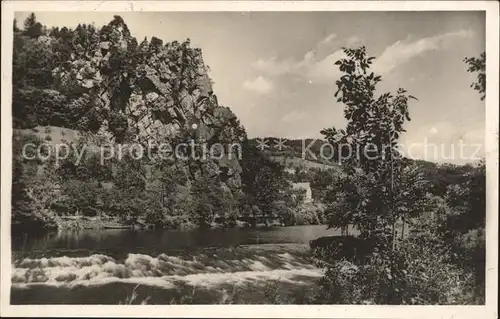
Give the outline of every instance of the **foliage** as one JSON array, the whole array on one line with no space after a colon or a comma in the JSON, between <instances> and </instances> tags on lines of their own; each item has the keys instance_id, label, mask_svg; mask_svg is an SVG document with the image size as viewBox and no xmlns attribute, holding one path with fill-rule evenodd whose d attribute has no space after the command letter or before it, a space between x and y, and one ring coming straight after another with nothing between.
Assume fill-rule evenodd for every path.
<instances>
[{"instance_id":1,"label":"foliage","mask_svg":"<svg viewBox=\"0 0 500 319\"><path fill-rule=\"evenodd\" d=\"M214 221L216 212L219 212L223 210L223 203L222 201L223 191L217 183L211 179L207 178L195 180L192 186L192 197L193 201L192 218L200 228L209 228L211 223Z\"/></svg>"},{"instance_id":2,"label":"foliage","mask_svg":"<svg viewBox=\"0 0 500 319\"><path fill-rule=\"evenodd\" d=\"M474 303L471 275L451 262L451 252L447 245L437 233L431 230L432 226L420 224L421 232L409 236L399 243L399 248L388 256L376 252L369 256L369 262L361 265L346 261L334 261L327 266L325 277L320 281L321 289L318 298L325 303L374 304L404 304L408 305L451 304L466 304Z\"/></svg>"},{"instance_id":3,"label":"foliage","mask_svg":"<svg viewBox=\"0 0 500 319\"><path fill-rule=\"evenodd\" d=\"M449 229L452 229L460 233L464 233L472 229L484 228L485 224L486 200L486 169L484 160L476 164L474 171L465 175L465 179L462 183L448 186L445 196L446 201L453 211L453 214L449 216Z\"/></svg>"},{"instance_id":4,"label":"foliage","mask_svg":"<svg viewBox=\"0 0 500 319\"><path fill-rule=\"evenodd\" d=\"M329 170L313 169L311 171L310 183L313 195L314 198L322 202L325 202L327 198L327 191L329 186L334 184L337 180L341 178L341 174L338 173L332 169Z\"/></svg>"},{"instance_id":5,"label":"foliage","mask_svg":"<svg viewBox=\"0 0 500 319\"><path fill-rule=\"evenodd\" d=\"M417 160L413 162L419 166L424 177L429 183L429 192L441 197L445 196L448 186L453 185L462 184L468 178L466 177L476 169L471 164L461 165L457 165L446 163L440 164Z\"/></svg>"},{"instance_id":6,"label":"foliage","mask_svg":"<svg viewBox=\"0 0 500 319\"><path fill-rule=\"evenodd\" d=\"M345 49L346 58L336 62L343 74L337 84L337 101L346 104L344 114L348 122L346 130L327 129L322 131L330 143L364 151L347 158L343 164L346 174L332 181L325 194L329 227L345 227L353 224L360 232L360 237L375 245L362 261L349 262L336 259L331 251L319 250L317 254L319 265L326 268L326 275L321 281L322 292L318 297L322 302L333 303L380 304L462 304L484 302L484 248L480 230L484 225L484 170L482 165L457 167L446 165L437 166L401 158L398 153L396 143L400 135L404 131L403 124L409 119L408 100L414 98L400 88L394 97L387 92L375 98L375 86L382 78L368 71L373 58L366 58L365 48ZM396 225L398 221L402 222L401 236L396 236ZM405 224L411 229L408 235L405 231ZM430 184L425 180L432 175Z\"/></svg>"},{"instance_id":7,"label":"foliage","mask_svg":"<svg viewBox=\"0 0 500 319\"><path fill-rule=\"evenodd\" d=\"M479 93L481 94L481 100L485 100L486 84L486 55L484 51L479 57L467 57L463 60L468 66L467 72L473 73L477 73L477 80L471 84L471 87Z\"/></svg>"},{"instance_id":8,"label":"foliage","mask_svg":"<svg viewBox=\"0 0 500 319\"><path fill-rule=\"evenodd\" d=\"M460 184L449 186L445 198L447 204L449 208L449 212L443 222L442 231L443 235L451 242L454 255L454 263L465 269L473 274L475 282L475 298L480 301L484 302L485 268L486 246L485 233L486 211L486 172L485 161L482 160L474 166L474 170L465 176L465 180Z\"/></svg>"},{"instance_id":9,"label":"foliage","mask_svg":"<svg viewBox=\"0 0 500 319\"><path fill-rule=\"evenodd\" d=\"M243 156L241 164L242 168L242 187L245 194L248 194L248 200L247 205L252 206L257 206L260 212L267 216L271 216L274 205L280 205L278 202L285 200L289 197L290 193L286 191L287 187L290 191L290 186L284 176L281 165L267 158L255 148L244 146ZM285 209L280 212L286 216L289 212Z\"/></svg>"},{"instance_id":10,"label":"foliage","mask_svg":"<svg viewBox=\"0 0 500 319\"><path fill-rule=\"evenodd\" d=\"M64 206L67 213L73 214L96 215L98 192L99 191L95 184L91 182L75 180L72 180L68 182L63 184L62 191L65 195L65 199L60 206Z\"/></svg>"},{"instance_id":11,"label":"foliage","mask_svg":"<svg viewBox=\"0 0 500 319\"><path fill-rule=\"evenodd\" d=\"M336 83L338 89L335 95L337 102L345 103L344 115L348 122L345 130L333 128L326 129L321 132L336 149L342 150L347 149L351 155L345 157L344 165L347 176L332 185L327 197L332 199L328 204L329 227L344 227L350 223L358 228L364 238L376 237L386 242L395 240L395 223L400 219L404 221L415 211L413 203L425 190L422 178L415 167L409 166L401 157L397 149L397 141L404 129L403 124L409 119L408 101L415 98L402 89L398 89L396 95L384 93L377 97L375 94L376 86L381 80L381 76L368 71L375 57L367 57L365 46L357 49L343 49L346 56L335 63L343 74ZM413 191L406 189L404 184L416 184ZM357 154L351 153L357 150Z\"/></svg>"},{"instance_id":12,"label":"foliage","mask_svg":"<svg viewBox=\"0 0 500 319\"><path fill-rule=\"evenodd\" d=\"M44 180L39 177L38 163L32 163L22 155L22 146L28 143L32 143L37 147L42 141L38 138L32 135L22 135L14 134L12 172L11 204L12 214L12 224L13 230L18 231L37 232L41 230L54 228L57 226L51 211L51 206L54 200L58 195L57 185L51 180ZM29 157L33 156L32 151L25 154Z\"/></svg>"}]
</instances>

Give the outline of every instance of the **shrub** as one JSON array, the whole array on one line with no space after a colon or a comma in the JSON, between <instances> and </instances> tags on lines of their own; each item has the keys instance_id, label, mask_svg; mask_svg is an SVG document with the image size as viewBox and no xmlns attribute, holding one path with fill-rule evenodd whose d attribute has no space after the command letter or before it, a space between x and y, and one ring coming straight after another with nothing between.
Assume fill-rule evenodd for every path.
<instances>
[{"instance_id":1,"label":"shrub","mask_svg":"<svg viewBox=\"0 0 500 319\"><path fill-rule=\"evenodd\" d=\"M474 279L471 273L452 263L452 253L450 247L432 228L428 228L424 225L419 225L424 228L419 232L415 232L399 242L396 250L376 251L369 256L369 262L364 264L358 264L342 260L331 260L319 264L326 268L325 276L320 281L321 290L317 297L322 303L377 304L409 304L413 305L444 304L466 304L477 303L474 293ZM323 255L322 260L326 259Z\"/></svg>"},{"instance_id":2,"label":"shrub","mask_svg":"<svg viewBox=\"0 0 500 319\"><path fill-rule=\"evenodd\" d=\"M472 274L474 283L474 295L475 293L474 303L480 304L484 304L485 292L485 274L486 266L485 262L486 252L485 232L483 228L470 230L469 232L458 237L454 243L453 250L453 259L454 263Z\"/></svg>"},{"instance_id":3,"label":"shrub","mask_svg":"<svg viewBox=\"0 0 500 319\"><path fill-rule=\"evenodd\" d=\"M177 216L165 215L162 220L162 224L164 228L173 229L188 229L192 228L196 226L189 218L189 216L181 215Z\"/></svg>"}]
</instances>

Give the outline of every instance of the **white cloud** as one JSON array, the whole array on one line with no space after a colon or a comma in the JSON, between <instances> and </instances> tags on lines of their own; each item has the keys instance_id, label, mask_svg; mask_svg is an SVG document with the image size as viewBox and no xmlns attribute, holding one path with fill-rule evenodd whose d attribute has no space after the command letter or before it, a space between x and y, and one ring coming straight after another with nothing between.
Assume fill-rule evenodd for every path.
<instances>
[{"instance_id":1,"label":"white cloud","mask_svg":"<svg viewBox=\"0 0 500 319\"><path fill-rule=\"evenodd\" d=\"M340 42L336 40L336 34L331 34L317 43L317 45L306 53L302 59L287 58L281 59L274 57L266 59L260 59L253 64L254 68L270 76L275 77L287 75L297 75L313 81L317 83L328 83L339 77L339 70L334 65L335 61L343 57L343 52L340 48ZM453 40L469 37L473 36L473 31L461 30L462 31L452 32L411 41L408 39L402 41L398 41L387 47L375 61L373 67L375 72L381 74L387 74L397 67L414 58L427 52L441 49L451 44ZM362 44L363 40L355 36L351 36L343 41L346 46L357 46Z\"/></svg>"},{"instance_id":2,"label":"white cloud","mask_svg":"<svg viewBox=\"0 0 500 319\"><path fill-rule=\"evenodd\" d=\"M246 80L243 85L243 88L263 94L265 94L271 91L274 87L274 86L273 82L261 76L258 77L252 80Z\"/></svg>"},{"instance_id":3,"label":"white cloud","mask_svg":"<svg viewBox=\"0 0 500 319\"><path fill-rule=\"evenodd\" d=\"M359 38L356 36L352 36L347 39L347 46L354 46L361 45L363 41Z\"/></svg>"},{"instance_id":4,"label":"white cloud","mask_svg":"<svg viewBox=\"0 0 500 319\"><path fill-rule=\"evenodd\" d=\"M253 67L258 70L266 73L271 76L281 76L286 74L293 73L297 66L297 62L292 59L279 60L275 57L265 59L260 59L253 63Z\"/></svg>"},{"instance_id":5,"label":"white cloud","mask_svg":"<svg viewBox=\"0 0 500 319\"><path fill-rule=\"evenodd\" d=\"M337 57L338 43L336 34L330 34L318 42L315 47L305 53L302 59L290 58L279 59L275 57L257 60L253 65L254 68L271 76L275 77L287 75L298 75L306 77L309 80L314 80L318 81L323 79L327 70L321 70L326 64L330 64L326 67L330 69L335 69L332 60L332 51L335 57Z\"/></svg>"},{"instance_id":6,"label":"white cloud","mask_svg":"<svg viewBox=\"0 0 500 319\"><path fill-rule=\"evenodd\" d=\"M403 149L404 154L412 158L421 159L441 163L446 162L458 164L471 163L477 161L480 157L484 156L484 127L474 127L456 122L442 122L436 123L429 127L422 127L418 130L411 130L412 133L406 133L402 139Z\"/></svg>"},{"instance_id":7,"label":"white cloud","mask_svg":"<svg viewBox=\"0 0 500 319\"><path fill-rule=\"evenodd\" d=\"M462 31L447 33L431 37L423 38L413 41L408 40L398 41L385 49L380 56L375 60L374 69L377 73L386 74L390 72L398 66L410 60L427 52L432 51L439 50L450 44L451 39L452 40L474 36L473 31L460 30Z\"/></svg>"},{"instance_id":8,"label":"white cloud","mask_svg":"<svg viewBox=\"0 0 500 319\"><path fill-rule=\"evenodd\" d=\"M342 50L337 50L332 53L328 55L324 58L320 60L315 60L308 64L305 73L307 77L315 82L330 82L335 79L339 78L340 72L334 63L345 55Z\"/></svg>"},{"instance_id":9,"label":"white cloud","mask_svg":"<svg viewBox=\"0 0 500 319\"><path fill-rule=\"evenodd\" d=\"M305 78L308 80L318 83L330 82L332 80L338 77L339 73L338 69L334 66L335 61L336 61L343 56L342 50L335 50L322 59L317 59L315 49L307 52L302 60L287 59L279 60L275 57L267 59L261 59L254 63L254 67L260 71L274 77L289 75L297 75Z\"/></svg>"},{"instance_id":10,"label":"white cloud","mask_svg":"<svg viewBox=\"0 0 500 319\"><path fill-rule=\"evenodd\" d=\"M327 37L320 41L320 44L328 44L332 42L337 36L336 34L331 34L327 36Z\"/></svg>"},{"instance_id":11,"label":"white cloud","mask_svg":"<svg viewBox=\"0 0 500 319\"><path fill-rule=\"evenodd\" d=\"M330 34L316 44L315 47L305 53L302 59L290 58L279 59L275 57L257 60L253 65L254 68L270 76L275 77L290 75L295 75L317 83L328 83L339 76L339 71L334 65L335 61L343 56L340 43L337 39L337 34ZM358 38L353 36L343 41L349 45L359 44L362 41Z\"/></svg>"}]
</instances>

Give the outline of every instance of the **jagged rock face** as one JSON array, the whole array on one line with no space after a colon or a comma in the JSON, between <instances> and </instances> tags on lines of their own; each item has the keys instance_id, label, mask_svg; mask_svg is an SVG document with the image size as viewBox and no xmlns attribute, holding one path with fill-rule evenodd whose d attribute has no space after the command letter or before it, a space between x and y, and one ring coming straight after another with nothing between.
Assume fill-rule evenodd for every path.
<instances>
[{"instance_id":1,"label":"jagged rock face","mask_svg":"<svg viewBox=\"0 0 500 319\"><path fill-rule=\"evenodd\" d=\"M239 153L238 144L240 140L236 134L226 134L230 122L236 119L235 115L227 108L218 105L216 97L213 93L210 80L204 69L200 67L200 72L196 81L197 89L190 93L184 89L179 95L180 104L176 107L172 99L169 84L161 81L162 73L149 71L142 83L149 81L147 84L143 84L142 88L147 90L147 94L133 95L126 111L130 126L135 127L138 140L144 143L161 143L173 140L184 131L188 131L197 143L205 143L209 148L214 142L218 142L224 146L224 150L212 159L213 164L207 163L203 164L206 170L225 175L225 183L232 189L238 188L241 183L240 177L241 169L238 160ZM166 69L160 66L159 70Z\"/></svg>"},{"instance_id":2,"label":"jagged rock face","mask_svg":"<svg viewBox=\"0 0 500 319\"><path fill-rule=\"evenodd\" d=\"M126 110L126 113L128 117L129 127L132 127L135 131L137 140L143 143L147 143L149 140L158 143L168 142L169 139L177 134L179 129L175 124L167 123L165 124L154 116L150 108L148 108L142 96L134 94L131 98Z\"/></svg>"},{"instance_id":3,"label":"jagged rock face","mask_svg":"<svg viewBox=\"0 0 500 319\"><path fill-rule=\"evenodd\" d=\"M139 46L120 17L111 22L90 38L92 50L84 49L78 54L71 57L71 68L61 68L54 70L63 81L71 79L76 80L79 86L88 93L98 97L95 101L95 106L105 119L100 130L101 136L113 136L116 143L129 142L131 135L134 142L157 144L175 141L180 142L186 135L200 143L206 143L209 148L214 142L225 145L223 155L211 161L219 167L219 173L224 174L227 185L238 186L241 168L238 162L238 147L231 149L230 144L242 142L236 128L231 131L232 126L238 125L236 117L229 109L218 105L217 99L213 92L211 83L200 49L191 48L189 40L182 43L175 41L164 45L159 39L153 38L149 43L145 40Z\"/></svg>"}]
</instances>

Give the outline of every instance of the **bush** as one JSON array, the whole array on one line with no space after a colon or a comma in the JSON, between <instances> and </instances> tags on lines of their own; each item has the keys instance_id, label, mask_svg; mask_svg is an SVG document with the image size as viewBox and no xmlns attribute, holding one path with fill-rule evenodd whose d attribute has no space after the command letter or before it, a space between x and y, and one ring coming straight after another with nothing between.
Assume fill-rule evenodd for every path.
<instances>
[{"instance_id":1,"label":"bush","mask_svg":"<svg viewBox=\"0 0 500 319\"><path fill-rule=\"evenodd\" d=\"M160 210L149 210L146 212L145 223L149 226L147 227L156 228L162 228L168 223L167 219L171 216L165 216L164 218L163 212Z\"/></svg>"},{"instance_id":2,"label":"bush","mask_svg":"<svg viewBox=\"0 0 500 319\"><path fill-rule=\"evenodd\" d=\"M324 215L323 211L311 204L306 205L301 205L295 213L295 225L313 225L320 224L324 223Z\"/></svg>"},{"instance_id":3,"label":"bush","mask_svg":"<svg viewBox=\"0 0 500 319\"><path fill-rule=\"evenodd\" d=\"M189 217L184 215L176 216L175 216L165 215L162 222L164 228L173 229L190 229L197 226L189 219Z\"/></svg>"},{"instance_id":4,"label":"bush","mask_svg":"<svg viewBox=\"0 0 500 319\"><path fill-rule=\"evenodd\" d=\"M317 298L323 303L376 304L406 304L415 305L444 304L470 304L478 302L474 295L474 277L471 273L452 263L452 253L448 245L430 229L414 233L404 240L400 241L396 250L376 251L368 256L369 262L364 264L357 264L343 260L330 260L328 264L319 264L327 269L325 275L320 282L321 290ZM320 259L325 260L324 256Z\"/></svg>"},{"instance_id":5,"label":"bush","mask_svg":"<svg viewBox=\"0 0 500 319\"><path fill-rule=\"evenodd\" d=\"M485 262L486 252L485 230L480 228L471 230L469 232L458 237L454 243L453 250L453 260L455 264L473 274L475 300L474 303L480 304L484 304L485 300L485 274L486 266Z\"/></svg>"}]
</instances>

